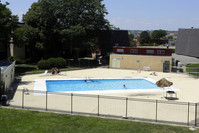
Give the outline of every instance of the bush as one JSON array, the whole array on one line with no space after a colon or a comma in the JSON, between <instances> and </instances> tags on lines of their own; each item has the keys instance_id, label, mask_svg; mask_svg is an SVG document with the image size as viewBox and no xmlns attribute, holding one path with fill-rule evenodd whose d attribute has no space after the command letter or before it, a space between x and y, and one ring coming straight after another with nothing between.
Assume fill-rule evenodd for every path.
<instances>
[{"instance_id":1,"label":"bush","mask_svg":"<svg viewBox=\"0 0 199 133\"><path fill-rule=\"evenodd\" d=\"M37 64L38 68L41 69L49 69L50 67L50 62L47 60L40 60Z\"/></svg>"},{"instance_id":2,"label":"bush","mask_svg":"<svg viewBox=\"0 0 199 133\"><path fill-rule=\"evenodd\" d=\"M47 60L40 60L37 65L39 69L47 69L55 67L62 68L64 68L66 65L66 60L63 58L59 57L57 58L50 58Z\"/></svg>"},{"instance_id":3,"label":"bush","mask_svg":"<svg viewBox=\"0 0 199 133\"><path fill-rule=\"evenodd\" d=\"M66 60L63 58L59 57L57 58L52 58L48 59L49 63L50 63L50 67L55 67L62 68L66 66Z\"/></svg>"},{"instance_id":4,"label":"bush","mask_svg":"<svg viewBox=\"0 0 199 133\"><path fill-rule=\"evenodd\" d=\"M5 89L4 84L1 80L0 83L0 98L2 94L3 95L5 92L4 91Z\"/></svg>"},{"instance_id":5,"label":"bush","mask_svg":"<svg viewBox=\"0 0 199 133\"><path fill-rule=\"evenodd\" d=\"M141 44L141 46L160 46L158 44L154 43L143 43L145 44Z\"/></svg>"},{"instance_id":6,"label":"bush","mask_svg":"<svg viewBox=\"0 0 199 133\"><path fill-rule=\"evenodd\" d=\"M48 61L51 68L54 67L56 67L56 58L50 58L46 61Z\"/></svg>"},{"instance_id":7,"label":"bush","mask_svg":"<svg viewBox=\"0 0 199 133\"><path fill-rule=\"evenodd\" d=\"M175 53L175 49L172 49L172 53Z\"/></svg>"}]
</instances>

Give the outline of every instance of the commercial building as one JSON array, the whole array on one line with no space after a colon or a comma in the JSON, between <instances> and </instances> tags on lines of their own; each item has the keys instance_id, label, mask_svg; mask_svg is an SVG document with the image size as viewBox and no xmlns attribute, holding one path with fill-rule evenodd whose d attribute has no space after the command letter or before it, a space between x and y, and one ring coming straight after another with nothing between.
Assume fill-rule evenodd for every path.
<instances>
[{"instance_id":1,"label":"commercial building","mask_svg":"<svg viewBox=\"0 0 199 133\"><path fill-rule=\"evenodd\" d=\"M192 28L190 29L179 29L178 34L178 36L176 46L176 54L188 56L195 57L197 57L198 59L199 55L199 29Z\"/></svg>"}]
</instances>

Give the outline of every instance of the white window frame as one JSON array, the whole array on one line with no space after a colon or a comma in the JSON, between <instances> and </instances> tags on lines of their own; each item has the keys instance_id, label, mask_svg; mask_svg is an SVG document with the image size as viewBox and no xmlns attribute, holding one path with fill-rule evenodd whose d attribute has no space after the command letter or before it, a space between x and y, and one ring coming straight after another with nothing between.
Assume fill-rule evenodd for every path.
<instances>
[{"instance_id":1,"label":"white window frame","mask_svg":"<svg viewBox=\"0 0 199 133\"><path fill-rule=\"evenodd\" d=\"M149 54L154 54L154 50L146 50L146 53Z\"/></svg>"},{"instance_id":2,"label":"white window frame","mask_svg":"<svg viewBox=\"0 0 199 133\"><path fill-rule=\"evenodd\" d=\"M157 50L157 54L163 54L161 55L165 54L165 50Z\"/></svg>"},{"instance_id":3,"label":"white window frame","mask_svg":"<svg viewBox=\"0 0 199 133\"><path fill-rule=\"evenodd\" d=\"M130 49L130 53L138 53L138 49Z\"/></svg>"},{"instance_id":4,"label":"white window frame","mask_svg":"<svg viewBox=\"0 0 199 133\"><path fill-rule=\"evenodd\" d=\"M124 51L124 49L116 49L116 52L123 53Z\"/></svg>"}]
</instances>

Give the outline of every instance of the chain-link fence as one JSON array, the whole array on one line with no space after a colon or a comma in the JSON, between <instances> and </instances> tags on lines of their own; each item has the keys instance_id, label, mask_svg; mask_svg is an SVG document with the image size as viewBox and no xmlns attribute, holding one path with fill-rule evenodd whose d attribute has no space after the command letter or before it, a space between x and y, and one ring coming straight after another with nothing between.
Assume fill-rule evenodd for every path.
<instances>
[{"instance_id":1,"label":"chain-link fence","mask_svg":"<svg viewBox=\"0 0 199 133\"><path fill-rule=\"evenodd\" d=\"M99 95L83 94L65 93L55 92L33 91L21 90L17 90L14 97L10 102L10 107L15 107L27 109L33 109L51 111L62 112L76 114L86 114L99 116L114 117L119 118L136 120L145 121L166 123L193 126L199 126L199 103L193 103L170 101L143 99L118 97Z\"/></svg>"},{"instance_id":2,"label":"chain-link fence","mask_svg":"<svg viewBox=\"0 0 199 133\"><path fill-rule=\"evenodd\" d=\"M191 67L187 66L186 68L186 72L190 75L197 77L199 77L199 67Z\"/></svg>"},{"instance_id":3,"label":"chain-link fence","mask_svg":"<svg viewBox=\"0 0 199 133\"><path fill-rule=\"evenodd\" d=\"M80 67L91 68L96 67L109 65L109 60L105 58L106 59L80 59L76 61L72 60L67 60L67 66L70 67Z\"/></svg>"}]
</instances>

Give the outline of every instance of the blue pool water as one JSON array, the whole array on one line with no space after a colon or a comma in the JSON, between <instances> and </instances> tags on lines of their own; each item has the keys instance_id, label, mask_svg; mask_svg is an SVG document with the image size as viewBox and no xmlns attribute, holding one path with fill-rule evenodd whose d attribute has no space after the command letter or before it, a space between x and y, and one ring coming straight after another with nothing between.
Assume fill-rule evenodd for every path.
<instances>
[{"instance_id":1,"label":"blue pool water","mask_svg":"<svg viewBox=\"0 0 199 133\"><path fill-rule=\"evenodd\" d=\"M59 92L76 91L92 91L111 90L119 90L138 89L161 89L155 85L155 84L147 80L143 79L94 79L92 80L87 80L85 83L85 80L47 80L46 83L46 87L48 92Z\"/></svg>"}]
</instances>

